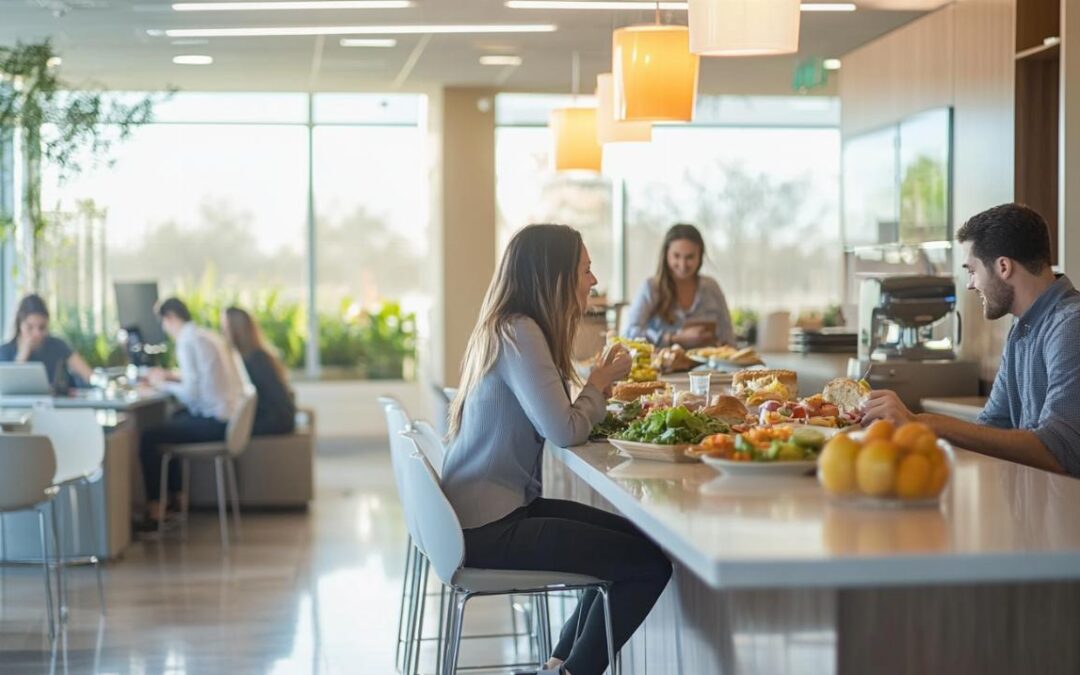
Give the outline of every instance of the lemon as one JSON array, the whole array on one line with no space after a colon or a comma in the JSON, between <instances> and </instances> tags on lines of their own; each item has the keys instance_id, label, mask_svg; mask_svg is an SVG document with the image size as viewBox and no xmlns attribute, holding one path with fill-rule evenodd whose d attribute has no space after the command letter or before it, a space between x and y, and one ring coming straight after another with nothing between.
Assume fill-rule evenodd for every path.
<instances>
[{"instance_id":1,"label":"lemon","mask_svg":"<svg viewBox=\"0 0 1080 675\"><path fill-rule=\"evenodd\" d=\"M886 496L894 490L896 475L896 462L899 452L898 446L887 440L871 440L860 451L856 460L856 477L859 490L863 493L870 496Z\"/></svg>"},{"instance_id":2,"label":"lemon","mask_svg":"<svg viewBox=\"0 0 1080 675\"><path fill-rule=\"evenodd\" d=\"M856 457L860 449L859 444L846 434L840 434L831 439L824 447L818 462L818 469L819 479L825 489L832 494L845 494L853 491L856 487L855 470Z\"/></svg>"},{"instance_id":3,"label":"lemon","mask_svg":"<svg viewBox=\"0 0 1080 675\"><path fill-rule=\"evenodd\" d=\"M918 499L928 496L927 489L930 483L932 468L930 460L924 455L912 453L905 456L900 462L897 469L896 490L898 496L904 499Z\"/></svg>"}]
</instances>

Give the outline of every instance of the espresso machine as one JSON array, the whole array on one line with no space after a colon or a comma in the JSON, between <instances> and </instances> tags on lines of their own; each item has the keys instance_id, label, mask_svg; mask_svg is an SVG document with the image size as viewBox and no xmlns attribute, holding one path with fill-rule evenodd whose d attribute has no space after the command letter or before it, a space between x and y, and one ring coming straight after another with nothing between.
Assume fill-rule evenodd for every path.
<instances>
[{"instance_id":1,"label":"espresso machine","mask_svg":"<svg viewBox=\"0 0 1080 675\"><path fill-rule=\"evenodd\" d=\"M895 391L911 410L922 411L922 398L977 396L979 389L978 363L957 359L957 350L962 337L961 319L956 307L956 287L954 279L949 276L912 275L863 278L860 286L858 358L849 360L848 377L858 378L864 375L874 389L890 389Z\"/></svg>"}]
</instances>

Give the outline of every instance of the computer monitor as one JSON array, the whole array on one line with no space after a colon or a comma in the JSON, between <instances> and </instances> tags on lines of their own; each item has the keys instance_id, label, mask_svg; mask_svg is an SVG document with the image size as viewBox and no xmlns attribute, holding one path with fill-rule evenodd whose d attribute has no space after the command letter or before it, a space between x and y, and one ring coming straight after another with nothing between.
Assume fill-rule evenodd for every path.
<instances>
[{"instance_id":1,"label":"computer monitor","mask_svg":"<svg viewBox=\"0 0 1080 675\"><path fill-rule=\"evenodd\" d=\"M0 396L8 397L17 396L51 396L53 392L47 377L45 364L40 362L9 363L0 363Z\"/></svg>"},{"instance_id":2,"label":"computer monitor","mask_svg":"<svg viewBox=\"0 0 1080 675\"><path fill-rule=\"evenodd\" d=\"M142 344L151 345L160 345L166 343L167 338L161 327L160 321L154 310L158 300L157 282L118 282L113 285L115 290L118 322L122 329L137 331Z\"/></svg>"}]
</instances>

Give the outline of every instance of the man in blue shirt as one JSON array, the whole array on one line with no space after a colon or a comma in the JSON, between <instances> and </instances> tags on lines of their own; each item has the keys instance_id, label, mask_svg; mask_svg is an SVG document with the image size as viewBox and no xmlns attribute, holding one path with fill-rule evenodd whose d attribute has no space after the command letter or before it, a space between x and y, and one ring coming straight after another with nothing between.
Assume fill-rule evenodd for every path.
<instances>
[{"instance_id":1,"label":"man in blue shirt","mask_svg":"<svg viewBox=\"0 0 1080 675\"><path fill-rule=\"evenodd\" d=\"M873 391L865 408L865 423L886 418L898 424L918 419L957 446L1043 469L1080 476L1080 294L1065 275L1055 275L1052 269L1049 230L1042 216L1019 204L1003 204L973 216L957 233L957 240L963 245L969 290L977 292L983 300L985 317L992 320L1011 314L1014 318L989 400L976 424L933 414L913 415L892 391Z\"/></svg>"}]
</instances>

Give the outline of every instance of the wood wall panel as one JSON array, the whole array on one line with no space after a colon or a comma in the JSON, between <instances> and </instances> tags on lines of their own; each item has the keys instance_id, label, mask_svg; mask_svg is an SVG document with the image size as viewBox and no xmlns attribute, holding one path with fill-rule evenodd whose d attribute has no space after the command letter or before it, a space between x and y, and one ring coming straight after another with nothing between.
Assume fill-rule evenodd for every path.
<instances>
[{"instance_id":1,"label":"wood wall panel","mask_svg":"<svg viewBox=\"0 0 1080 675\"><path fill-rule=\"evenodd\" d=\"M957 229L971 216L992 206L1014 200L1014 167L1014 93L1014 0L966 0L955 5L955 30L953 220ZM984 318L981 301L972 293L961 292L958 302L966 333L960 354L965 358L979 360L982 380L990 383L996 374L1010 322L1006 320L990 322ZM954 264L958 282L966 282L966 274L960 267L963 261L957 254Z\"/></svg>"},{"instance_id":2,"label":"wood wall panel","mask_svg":"<svg viewBox=\"0 0 1080 675\"><path fill-rule=\"evenodd\" d=\"M845 55L839 89L842 102L841 129L845 137L895 122L917 112L951 104L953 89L953 36L954 6L949 6L911 23Z\"/></svg>"}]
</instances>

